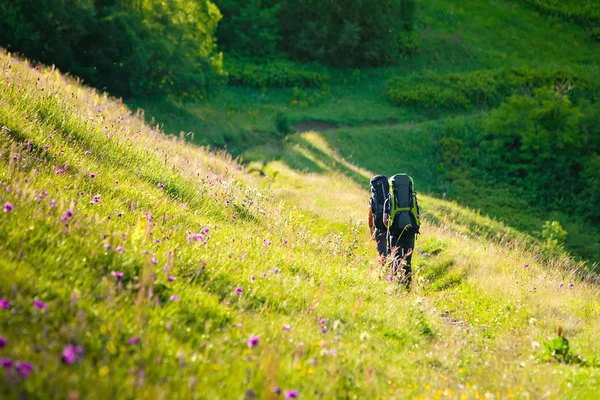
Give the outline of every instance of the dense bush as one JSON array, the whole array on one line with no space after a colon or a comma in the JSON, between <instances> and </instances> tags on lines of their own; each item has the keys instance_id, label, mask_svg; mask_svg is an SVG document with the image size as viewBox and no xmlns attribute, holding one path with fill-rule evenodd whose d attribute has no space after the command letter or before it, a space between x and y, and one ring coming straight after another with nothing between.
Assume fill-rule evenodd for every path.
<instances>
[{"instance_id":1,"label":"dense bush","mask_svg":"<svg viewBox=\"0 0 600 400\"><path fill-rule=\"evenodd\" d=\"M561 17L571 21L586 24L600 23L600 3L596 0L520 0L523 2L533 7L542 13Z\"/></svg>"},{"instance_id":2,"label":"dense bush","mask_svg":"<svg viewBox=\"0 0 600 400\"><path fill-rule=\"evenodd\" d=\"M474 106L479 107L490 107L497 106L504 99L514 93L530 92L532 89L557 85L573 99L586 98L598 98L600 84L593 80L585 77L582 72L563 69L533 69L524 67L511 69L495 70L485 70L466 73L457 73L445 75L432 75L407 78L397 78L390 81L387 87L388 96L392 102L402 106L446 109L447 110L463 110Z\"/></svg>"},{"instance_id":3,"label":"dense bush","mask_svg":"<svg viewBox=\"0 0 600 400\"><path fill-rule=\"evenodd\" d=\"M76 74L91 84L119 95L171 96L181 99L198 99L210 93L213 87L221 84L221 59L215 52L216 46L213 35L220 16L218 9L209 2L185 2L181 0L170 0L165 2L118 0L51 0L42 2L31 0L18 1L0 0L0 22L3 26L0 44L41 62L55 65L60 69Z\"/></svg>"},{"instance_id":4,"label":"dense bush","mask_svg":"<svg viewBox=\"0 0 600 400\"><path fill-rule=\"evenodd\" d=\"M284 39L280 45L293 57L304 60L317 60L336 65L361 65L382 64L394 61L401 51L401 36L410 34L414 21L414 0L385 0L374 2L363 0L306 0L301 2L289 0L283 4L280 13L281 31Z\"/></svg>"},{"instance_id":5,"label":"dense bush","mask_svg":"<svg viewBox=\"0 0 600 400\"><path fill-rule=\"evenodd\" d=\"M300 1L286 0L279 2L272 0L217 0L216 3L223 12L224 18L218 31L219 42L231 54L257 58L271 58L284 51L291 58L298 61L316 61L337 65L360 65L381 64L393 61L403 52L411 52L419 42L413 32L416 10L416 0L385 0L374 2L363 0L310 0Z\"/></svg>"},{"instance_id":6,"label":"dense bush","mask_svg":"<svg viewBox=\"0 0 600 400\"><path fill-rule=\"evenodd\" d=\"M287 61L272 61L258 64L258 63L247 62L231 59L226 59L225 66L229 74L229 83L235 85L242 85L261 88L266 87L321 87L329 81L329 76L325 73Z\"/></svg>"},{"instance_id":7,"label":"dense bush","mask_svg":"<svg viewBox=\"0 0 600 400\"><path fill-rule=\"evenodd\" d=\"M569 98L553 89L541 88L530 94L513 96L486 117L473 123L461 121L447 124L440 141L441 148L444 153L442 157L447 178L452 180L465 175L466 170L478 180L511 186L511 191L518 193L532 205L547 207L569 208L574 211L578 209L591 220L600 222L600 213L596 210L600 196L600 158L597 153L600 146L598 103L584 103L580 106L573 105Z\"/></svg>"},{"instance_id":8,"label":"dense bush","mask_svg":"<svg viewBox=\"0 0 600 400\"><path fill-rule=\"evenodd\" d=\"M278 53L277 47L281 39L278 15L280 4L275 0L215 0L215 4L219 7L223 17L217 29L218 44L228 53L238 57L271 58Z\"/></svg>"}]
</instances>

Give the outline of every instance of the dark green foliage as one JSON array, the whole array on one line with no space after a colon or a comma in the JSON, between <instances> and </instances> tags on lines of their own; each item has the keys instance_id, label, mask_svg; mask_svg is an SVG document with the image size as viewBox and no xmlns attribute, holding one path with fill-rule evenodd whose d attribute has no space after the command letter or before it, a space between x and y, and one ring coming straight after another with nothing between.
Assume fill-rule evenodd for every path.
<instances>
[{"instance_id":1,"label":"dark green foliage","mask_svg":"<svg viewBox=\"0 0 600 400\"><path fill-rule=\"evenodd\" d=\"M241 85L261 88L272 87L320 87L329 81L329 76L325 73L287 61L273 61L259 64L231 59L227 59L225 66L229 74L229 83L233 85Z\"/></svg>"},{"instance_id":2,"label":"dark green foliage","mask_svg":"<svg viewBox=\"0 0 600 400\"><path fill-rule=\"evenodd\" d=\"M275 125L278 132L285 135L290 133L294 130L293 129L290 125L289 120L286 114L282 112L278 112L275 116L274 119Z\"/></svg>"},{"instance_id":3,"label":"dark green foliage","mask_svg":"<svg viewBox=\"0 0 600 400\"><path fill-rule=\"evenodd\" d=\"M386 0L375 2L363 0L313 0L299 1L287 0L280 2L272 0L219 0L215 2L222 11L224 18L217 32L219 42L230 54L262 60L274 57L283 52L288 54L290 58L302 61L316 61L336 65L366 65L390 63L396 60L401 53L413 51L419 42L413 30L416 13L416 0Z\"/></svg>"},{"instance_id":4,"label":"dark green foliage","mask_svg":"<svg viewBox=\"0 0 600 400\"><path fill-rule=\"evenodd\" d=\"M600 23L600 3L596 0L520 0L524 3L545 14L557 16L575 22L582 24L589 24Z\"/></svg>"},{"instance_id":5,"label":"dark green foliage","mask_svg":"<svg viewBox=\"0 0 600 400\"><path fill-rule=\"evenodd\" d=\"M582 190L577 203L582 213L587 219L596 223L600 222L600 207L597 206L600 204L600 155L595 153L584 160L582 174L581 173Z\"/></svg>"},{"instance_id":6,"label":"dark green foliage","mask_svg":"<svg viewBox=\"0 0 600 400\"><path fill-rule=\"evenodd\" d=\"M412 28L415 14L413 0L385 0L374 2L363 0L308 0L299 2L288 0L282 4L280 15L281 32L284 39L281 44L282 48L295 58L306 60L316 60L336 65L362 65L383 64L393 62L400 53L400 37L408 34Z\"/></svg>"},{"instance_id":7,"label":"dark green foliage","mask_svg":"<svg viewBox=\"0 0 600 400\"><path fill-rule=\"evenodd\" d=\"M478 207L476 198L485 196L471 182L485 182L487 187L495 187L499 194L501 188L522 200L523 204L515 204L501 213L504 218L510 218L512 224L520 229L536 229L543 232L542 237L549 254L561 250L564 239L566 248L571 249L575 246L584 257L597 258L591 245L584 249L578 243L577 225L583 225L583 221L594 224L600 223L600 213L597 206L600 202L600 131L599 103L591 103L584 99L576 105L565 95L553 88L540 88L529 94L512 96L498 108L482 119L448 121L444 128L440 142L445 176L470 205ZM527 218L518 216L521 211L533 207L548 212L556 209L563 217L555 217L556 230L551 226L532 226ZM570 234L566 237L553 234L549 236L549 232L561 233L565 230Z\"/></svg>"},{"instance_id":8,"label":"dark green foliage","mask_svg":"<svg viewBox=\"0 0 600 400\"><path fill-rule=\"evenodd\" d=\"M481 146L489 160L493 160L494 164L488 164L485 168L488 174L512 184L517 184L526 180L530 189L543 196L549 195L559 202L564 200L576 191L575 180L581 168L579 157L585 143L579 125L582 115L566 96L560 95L549 89L538 89L533 96L513 96L504 104L484 121L483 128L485 133ZM501 165L505 168L497 169L495 164Z\"/></svg>"},{"instance_id":9,"label":"dark green foliage","mask_svg":"<svg viewBox=\"0 0 600 400\"><path fill-rule=\"evenodd\" d=\"M217 34L219 46L229 53L239 57L251 57L263 60L275 56L278 51L277 47L281 39L279 23L277 15L281 6L277 1L271 0L216 0L215 3L223 14L223 18L218 27Z\"/></svg>"},{"instance_id":10,"label":"dark green foliage","mask_svg":"<svg viewBox=\"0 0 600 400\"><path fill-rule=\"evenodd\" d=\"M582 72L577 70L557 69L534 69L526 67L496 70L484 70L467 73L459 73L444 75L417 76L409 78L396 78L387 85L387 92L390 100L400 106L419 107L434 109L457 110L464 110L474 107L495 107L510 94L528 92L535 88L560 85L569 92L569 96L576 99L582 97L597 98L600 84L589 78Z\"/></svg>"},{"instance_id":11,"label":"dark green foliage","mask_svg":"<svg viewBox=\"0 0 600 400\"><path fill-rule=\"evenodd\" d=\"M56 65L59 69L71 72L100 89L106 89L114 94L128 96L168 96L183 99L201 99L221 84L220 58L215 55L214 31L219 18L218 10L209 2L186 4L177 0L160 3L134 2L125 0L103 1L65 0L38 1L26 0L15 3L8 0L0 0L0 22L3 28L0 44L41 62ZM182 21L179 15L182 11L189 17Z\"/></svg>"},{"instance_id":12,"label":"dark green foliage","mask_svg":"<svg viewBox=\"0 0 600 400\"><path fill-rule=\"evenodd\" d=\"M478 178L516 186L526 186L528 189L525 195L530 201L547 204L558 204L572 200L572 194L578 192L578 177L582 168L580 155L586 148L587 140L581 128L582 113L567 97L549 89L536 89L533 95L518 95L514 96L483 120L477 122L473 125L457 123L449 126L441 143L444 153L442 159L447 169L449 177L461 175L465 169L471 168Z\"/></svg>"}]
</instances>

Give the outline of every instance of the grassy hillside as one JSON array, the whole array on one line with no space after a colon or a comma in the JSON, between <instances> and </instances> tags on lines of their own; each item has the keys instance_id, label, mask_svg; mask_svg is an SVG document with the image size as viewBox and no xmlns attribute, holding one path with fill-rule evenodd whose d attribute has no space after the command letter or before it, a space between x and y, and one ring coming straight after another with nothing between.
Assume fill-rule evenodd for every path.
<instances>
[{"instance_id":1,"label":"grassy hillside","mask_svg":"<svg viewBox=\"0 0 600 400\"><path fill-rule=\"evenodd\" d=\"M320 173L301 173L279 161L261 168L266 177L251 176L225 154L217 154L165 135L128 111L123 104L82 86L51 69L34 67L9 56L0 55L0 180L2 184L0 222L0 322L0 392L3 398L289 398L483 398L590 398L600 390L600 352L597 345L600 298L599 287L568 258L542 264L536 241L454 203L422 195L425 222L415 258L415 286L410 294L385 279L386 271L375 264L375 250L365 226L367 192L340 170L366 177L372 173L343 160L317 133L305 134L289 145L320 168ZM570 342L568 352L555 330L558 324Z\"/></svg>"},{"instance_id":2,"label":"grassy hillside","mask_svg":"<svg viewBox=\"0 0 600 400\"><path fill-rule=\"evenodd\" d=\"M223 148L259 170L276 159L299 171L320 172L333 168L347 175L364 187L368 181L320 150L307 157L307 150L315 149L302 133L315 131L336 156L374 173L408 172L416 178L422 190L434 195L446 197L519 229L541 238L543 224L550 219L559 221L568 232L565 245L573 254L595 262L600 261L600 249L597 245L600 231L583 216L575 218L560 207L540 208L506 186L473 180L466 173L458 180L449 178L447 168L441 163L443 150L438 141L461 121L468 123L481 121L512 92L520 93L522 87L508 91L509 86L492 93L491 100L479 101L477 90L464 107L456 109L439 107L436 89L441 84L461 87L465 76L484 76L483 80L468 81L475 89L488 90L487 79L502 87L505 71L542 71L542 75L578 71L575 77L587 83L575 85L577 92L590 82L593 87L587 91L588 97L597 99L597 84L600 80L600 43L591 37L588 23L582 25L554 11L530 7L541 2L501 0L491 1L464 0L451 2L424 0L419 2L417 16L420 47L398 65L378 68L318 69L330 78L322 88L288 88L229 86L208 102L182 106L172 102L132 100L127 103L134 109L143 108L147 122L160 125L167 133L186 137L195 143ZM398 81L404 89L423 84L426 88L423 101L408 105L390 102L389 86ZM278 130L276 120L298 129L295 136ZM553 87L565 79L550 82L540 79L544 86Z\"/></svg>"}]
</instances>

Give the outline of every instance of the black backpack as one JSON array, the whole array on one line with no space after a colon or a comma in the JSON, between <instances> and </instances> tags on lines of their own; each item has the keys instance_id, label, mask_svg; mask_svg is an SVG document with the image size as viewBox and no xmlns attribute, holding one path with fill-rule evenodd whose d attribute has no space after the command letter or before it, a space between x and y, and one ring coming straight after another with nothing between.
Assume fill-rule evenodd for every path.
<instances>
[{"instance_id":1,"label":"black backpack","mask_svg":"<svg viewBox=\"0 0 600 400\"><path fill-rule=\"evenodd\" d=\"M370 204L373 215L375 227L380 230L385 230L388 228L383 224L384 203L389 195L389 181L387 177L383 175L377 175L370 180L371 192Z\"/></svg>"},{"instance_id":2,"label":"black backpack","mask_svg":"<svg viewBox=\"0 0 600 400\"><path fill-rule=\"evenodd\" d=\"M396 174L390 180L390 224L389 229L391 234L399 234L406 233L408 234L419 233L420 226L419 209L413 182L412 178L406 174Z\"/></svg>"}]
</instances>

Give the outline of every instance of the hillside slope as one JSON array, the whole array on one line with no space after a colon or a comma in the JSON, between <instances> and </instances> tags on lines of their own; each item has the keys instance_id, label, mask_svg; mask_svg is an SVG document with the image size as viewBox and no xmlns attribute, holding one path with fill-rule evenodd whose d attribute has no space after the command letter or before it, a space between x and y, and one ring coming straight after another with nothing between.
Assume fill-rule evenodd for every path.
<instances>
[{"instance_id":1,"label":"hillside slope","mask_svg":"<svg viewBox=\"0 0 600 400\"><path fill-rule=\"evenodd\" d=\"M374 68L318 68L331 78L320 88L299 88L228 86L211 101L184 105L154 100L131 99L127 102L133 109L142 108L149 124L159 123L168 134L181 135L198 144L222 148L259 170L275 159L299 171L324 172L323 163L336 162L331 156L324 156L316 163L306 156L307 143L303 135L306 131L315 131L328 147L356 166L378 173L391 173L401 170L415 176L422 191L451 199L539 238L543 237L543 226L547 220L558 221L566 231L565 248L574 255L596 264L600 259L598 223L590 222L590 211L578 211L574 218L571 206L560 204L549 207L538 207L540 201L524 199L524 194L536 192L529 185L536 177L529 177L515 184L491 182L472 172L476 167L470 164L454 174L444 163L440 138L460 136L462 122L479 130L478 123L485 121L506 98L507 94L500 95L489 88L505 79L499 71L516 70L532 76L559 71L560 79L549 82L541 79L543 87L554 88L565 84L564 71L584 71L588 81L596 85L595 93L588 93L598 106L597 84L600 80L600 42L593 39L587 27L541 11L544 6L561 2L539 2L508 0L489 1L471 0L452 1L421 0L417 9L420 47L393 66ZM461 99L461 85L477 99L480 90L495 101L473 102L464 107L445 109L439 87L454 82ZM402 82L412 101L394 104L388 91L390 82ZM368 181L337 163L336 168L364 186ZM531 95L531 86L514 88L513 93ZM285 74L275 68L265 68L276 78L284 79ZM592 127L597 125L594 111L586 111ZM592 1L578 0L569 4L592 5ZM264 73L245 78L265 81ZM594 186L577 181L573 189ZM297 127L298 133L289 135L290 127ZM574 200L589 197L579 193ZM597 138L597 133L583 135ZM532 2L539 6L537 10L531 7ZM453 158L469 158L462 154ZM465 142L466 149L474 146Z\"/></svg>"},{"instance_id":2,"label":"hillside slope","mask_svg":"<svg viewBox=\"0 0 600 400\"><path fill-rule=\"evenodd\" d=\"M423 196L424 226L415 257L416 285L410 294L398 288L375 263L375 251L362 219L368 193L350 179L332 170L307 175L274 162L263 179L248 175L225 154L216 154L162 134L131 113L122 104L60 75L57 70L38 68L2 54L0 58L0 179L2 183L0 222L0 344L0 392L3 398L274 398L298 396L302 398L490 398L591 398L600 391L599 349L596 335L600 326L600 292L597 285L582 278L568 259L542 264L528 238L449 202ZM560 362L543 348L559 323L570 341L570 350ZM358 174L370 173L345 163Z\"/></svg>"}]
</instances>

